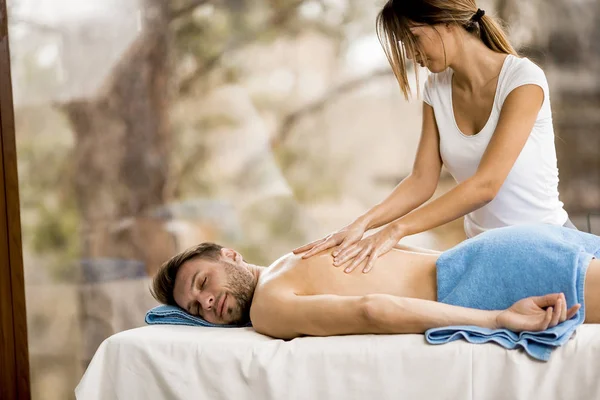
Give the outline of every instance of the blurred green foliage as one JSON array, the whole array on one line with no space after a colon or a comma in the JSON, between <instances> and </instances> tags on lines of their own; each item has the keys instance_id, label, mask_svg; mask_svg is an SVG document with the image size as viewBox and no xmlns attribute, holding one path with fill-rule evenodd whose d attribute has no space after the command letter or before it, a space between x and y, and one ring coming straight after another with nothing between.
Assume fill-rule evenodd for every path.
<instances>
[{"instance_id":1,"label":"blurred green foliage","mask_svg":"<svg viewBox=\"0 0 600 400\"><path fill-rule=\"evenodd\" d=\"M76 201L72 188L72 135L62 114L48 107L36 107L27 111L36 118L20 118L28 113L16 113L16 129L18 137L17 145L22 227L24 248L32 250L48 264L38 266L49 271L50 277L61 280L72 274L74 260L78 257L80 247L79 236L80 230L79 226L80 222Z\"/></svg>"}]
</instances>

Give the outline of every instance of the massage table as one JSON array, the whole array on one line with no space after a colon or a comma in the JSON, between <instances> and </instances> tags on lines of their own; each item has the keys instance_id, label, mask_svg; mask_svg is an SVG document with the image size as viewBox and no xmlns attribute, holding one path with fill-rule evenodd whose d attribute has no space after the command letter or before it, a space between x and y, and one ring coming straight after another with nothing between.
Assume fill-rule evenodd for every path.
<instances>
[{"instance_id":1,"label":"massage table","mask_svg":"<svg viewBox=\"0 0 600 400\"><path fill-rule=\"evenodd\" d=\"M582 325L568 343L554 351L549 362L536 361L520 350L507 350L495 344L473 345L461 340L438 346L427 344L423 335L371 335L299 338L289 341L274 339L257 333L251 328L216 328L164 325L151 325L118 333L105 340L98 349L75 391L77 400L194 399L276 400L427 399L491 400L522 399L542 399L589 400L600 399L600 325Z\"/></svg>"}]
</instances>

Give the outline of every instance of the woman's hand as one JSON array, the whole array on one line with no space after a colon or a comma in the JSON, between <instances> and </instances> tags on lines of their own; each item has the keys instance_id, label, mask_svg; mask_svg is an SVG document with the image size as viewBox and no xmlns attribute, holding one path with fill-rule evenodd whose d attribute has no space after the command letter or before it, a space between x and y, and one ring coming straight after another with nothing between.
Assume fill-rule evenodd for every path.
<instances>
[{"instance_id":1,"label":"woman's hand","mask_svg":"<svg viewBox=\"0 0 600 400\"><path fill-rule=\"evenodd\" d=\"M372 268L377 258L391 250L400 240L402 236L399 232L390 225L377 233L361 240L355 244L344 244L333 253L334 259L334 266L339 266L351 260L353 262L344 270L347 274L351 272L366 259L367 262L363 269L363 273L369 272Z\"/></svg>"},{"instance_id":2,"label":"woman's hand","mask_svg":"<svg viewBox=\"0 0 600 400\"><path fill-rule=\"evenodd\" d=\"M577 304L567 310L566 306L567 302L563 293L542 296L525 298L515 303L509 308L499 313L496 319L497 324L499 328L505 328L515 332L528 331L542 331L555 326L560 323L572 318L580 308L580 304Z\"/></svg>"},{"instance_id":3,"label":"woman's hand","mask_svg":"<svg viewBox=\"0 0 600 400\"><path fill-rule=\"evenodd\" d=\"M296 254L306 252L308 252L301 257L304 259L308 258L320 252L339 245L351 245L359 241L363 236L366 230L366 224L359 222L355 222L321 239L317 240L298 248L294 249L292 253Z\"/></svg>"}]
</instances>

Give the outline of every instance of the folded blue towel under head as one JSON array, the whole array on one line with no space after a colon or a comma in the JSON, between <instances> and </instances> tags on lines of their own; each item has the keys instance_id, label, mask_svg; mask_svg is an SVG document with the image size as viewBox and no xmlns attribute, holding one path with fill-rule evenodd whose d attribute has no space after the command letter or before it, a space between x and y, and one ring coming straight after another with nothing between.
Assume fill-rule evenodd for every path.
<instances>
[{"instance_id":1,"label":"folded blue towel under head","mask_svg":"<svg viewBox=\"0 0 600 400\"><path fill-rule=\"evenodd\" d=\"M472 343L495 342L507 348L522 347L531 357L547 362L553 349L565 343L585 318L584 289L585 274L591 259L600 257L600 237L568 228L541 224L516 226L493 229L466 241L443 253L437 261L438 302L460 306L488 310L504 310L522 298L564 292L568 308L581 303L581 307L573 318L545 331L515 333L505 329L494 330L472 326L455 326L431 329L426 332L426 340L432 344L442 344L462 338Z\"/></svg>"},{"instance_id":2,"label":"folded blue towel under head","mask_svg":"<svg viewBox=\"0 0 600 400\"><path fill-rule=\"evenodd\" d=\"M239 325L224 325L211 323L201 318L191 315L179 307L168 305L160 305L153 308L146 313L145 322L150 325L155 324L181 325L211 327L218 327L239 328ZM249 323L243 326L251 326L251 324Z\"/></svg>"}]
</instances>

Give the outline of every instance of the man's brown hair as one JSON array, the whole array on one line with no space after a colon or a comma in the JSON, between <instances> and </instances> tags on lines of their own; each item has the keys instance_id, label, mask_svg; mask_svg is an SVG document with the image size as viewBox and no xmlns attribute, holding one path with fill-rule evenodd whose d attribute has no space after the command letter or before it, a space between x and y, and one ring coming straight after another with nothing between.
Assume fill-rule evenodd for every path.
<instances>
[{"instance_id":1,"label":"man's brown hair","mask_svg":"<svg viewBox=\"0 0 600 400\"><path fill-rule=\"evenodd\" d=\"M220 260L220 252L223 247L214 243L206 242L190 248L174 256L163 264L155 276L153 280L152 288L150 290L153 297L159 302L164 304L177 306L173 294L176 275L182 265L186 262L193 259L207 259L215 261Z\"/></svg>"}]
</instances>

